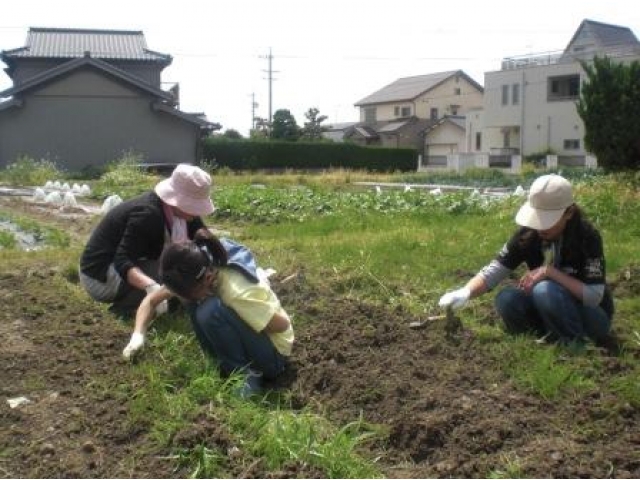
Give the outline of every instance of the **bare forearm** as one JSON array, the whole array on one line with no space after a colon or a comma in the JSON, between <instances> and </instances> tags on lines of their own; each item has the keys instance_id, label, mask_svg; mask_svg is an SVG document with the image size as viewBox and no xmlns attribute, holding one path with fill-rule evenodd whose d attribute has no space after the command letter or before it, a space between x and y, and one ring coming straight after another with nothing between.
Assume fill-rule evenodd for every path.
<instances>
[{"instance_id":1,"label":"bare forearm","mask_svg":"<svg viewBox=\"0 0 640 480\"><path fill-rule=\"evenodd\" d=\"M132 267L127 272L127 282L133 287L142 290L144 290L148 285L156 283L154 279L145 274L141 269L137 267Z\"/></svg>"},{"instance_id":2,"label":"bare forearm","mask_svg":"<svg viewBox=\"0 0 640 480\"><path fill-rule=\"evenodd\" d=\"M554 281L569 290L573 296L582 301L583 299L583 294L584 284L579 280L571 276L552 266L543 267L546 278Z\"/></svg>"},{"instance_id":3,"label":"bare forearm","mask_svg":"<svg viewBox=\"0 0 640 480\"><path fill-rule=\"evenodd\" d=\"M165 287L164 287L145 296L137 310L135 320L134 333L145 334L148 328L155 317L156 307L162 302L172 297L172 293Z\"/></svg>"},{"instance_id":4,"label":"bare forearm","mask_svg":"<svg viewBox=\"0 0 640 480\"><path fill-rule=\"evenodd\" d=\"M470 292L470 298L474 298L479 296L483 294L487 291L487 286L482 276L477 274L466 284L466 288L468 288Z\"/></svg>"}]
</instances>

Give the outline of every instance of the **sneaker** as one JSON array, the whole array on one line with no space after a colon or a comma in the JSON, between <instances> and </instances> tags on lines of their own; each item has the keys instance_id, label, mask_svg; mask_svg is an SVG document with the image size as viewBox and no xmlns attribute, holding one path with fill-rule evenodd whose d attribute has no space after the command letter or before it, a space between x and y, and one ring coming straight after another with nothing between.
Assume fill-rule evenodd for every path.
<instances>
[{"instance_id":1,"label":"sneaker","mask_svg":"<svg viewBox=\"0 0 640 480\"><path fill-rule=\"evenodd\" d=\"M263 376L261 372L259 372L249 369L245 375L244 381L237 391L238 396L243 399L247 399L253 396L261 393L262 389Z\"/></svg>"}]
</instances>

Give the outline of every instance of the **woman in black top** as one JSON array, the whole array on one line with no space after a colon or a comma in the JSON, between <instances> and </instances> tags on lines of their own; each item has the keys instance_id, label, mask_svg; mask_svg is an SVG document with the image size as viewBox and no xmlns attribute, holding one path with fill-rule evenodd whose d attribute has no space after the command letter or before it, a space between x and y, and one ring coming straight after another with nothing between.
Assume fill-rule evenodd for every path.
<instances>
[{"instance_id":1,"label":"woman in black top","mask_svg":"<svg viewBox=\"0 0 640 480\"><path fill-rule=\"evenodd\" d=\"M605 261L601 236L592 224L587 221L579 208L574 202L570 182L558 175L546 175L538 178L532 184L527 202L519 210L515 220L521 226L504 246L495 259L470 280L465 287L442 296L439 303L442 307L460 308L471 299L493 288L524 262L528 269L516 287L507 287L496 296L496 307L509 333L532 331L549 339L566 343L588 337L599 343L606 341L613 313L613 300L606 286Z\"/></svg>"},{"instance_id":2,"label":"woman in black top","mask_svg":"<svg viewBox=\"0 0 640 480\"><path fill-rule=\"evenodd\" d=\"M170 177L158 183L154 190L119 204L107 213L91 234L80 261L80 282L92 298L101 302L112 303L114 310L122 313L135 311L145 295L160 288L158 284L158 260L166 243L193 239L196 231L206 227L200 217L210 214L215 210L210 197L211 178L204 170L191 165L179 164ZM157 314L166 311L166 302L157 308Z\"/></svg>"}]
</instances>

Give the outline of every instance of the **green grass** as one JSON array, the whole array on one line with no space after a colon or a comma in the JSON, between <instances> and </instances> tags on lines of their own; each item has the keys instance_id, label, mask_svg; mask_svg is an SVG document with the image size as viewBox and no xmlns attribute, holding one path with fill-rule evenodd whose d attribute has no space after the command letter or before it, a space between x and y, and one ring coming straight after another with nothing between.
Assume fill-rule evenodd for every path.
<instances>
[{"instance_id":1,"label":"green grass","mask_svg":"<svg viewBox=\"0 0 640 480\"><path fill-rule=\"evenodd\" d=\"M8 221L16 226L24 232L32 234L36 240L42 242L45 246L55 248L65 248L69 246L71 242L71 237L67 232L51 226L44 225L40 222L27 217L16 215L10 211L0 210L0 221ZM8 237L8 232L0 232L0 245L6 248L15 248L17 243L15 237L12 233L13 241Z\"/></svg>"},{"instance_id":2,"label":"green grass","mask_svg":"<svg viewBox=\"0 0 640 480\"><path fill-rule=\"evenodd\" d=\"M4 249L12 249L16 248L17 242L16 238L11 232L5 231L0 231L0 247Z\"/></svg>"},{"instance_id":3,"label":"green grass","mask_svg":"<svg viewBox=\"0 0 640 480\"><path fill-rule=\"evenodd\" d=\"M378 196L372 190L347 188L360 174L345 173L341 176L283 176L237 175L214 178L217 214L207 222L226 231L255 251L262 267L273 267L283 276L302 270L308 284L337 295L391 305L400 304L416 313L436 311L439 295L462 284L493 258L515 228L514 216L523 198L511 198L486 205L464 194L436 197L418 192L384 192ZM113 385L113 392L130 402L131 422L147 425L155 445L169 447L177 432L190 429L198 418L221 425L249 462L259 458L275 472L289 464L311 465L328 477L356 478L381 476L374 460L361 456L363 445L386 434L361 419L343 426L333 424L317 412L291 410L285 394L255 402L240 401L232 394L240 379L221 379L215 367L199 349L185 316L167 315L156 323L149 335L149 347L132 367L132 384ZM475 301L460 314L477 339L476 345L496 366L488 375L509 382L524 392L559 402L598 388L611 393L618 408L640 405L640 372L631 354L640 350L640 299L633 297L617 298L614 326L623 341L629 359L625 368L613 375L605 369L601 354L592 350L575 351L562 347L536 344L531 337L507 337L499 326L480 321L492 307L493 292ZM603 233L609 278L613 278L640 256L640 200L633 185L618 177L579 176L576 172L578 202ZM230 475L228 453L210 443L202 443L175 451L175 460L194 477L221 477ZM56 258L65 278L73 278L79 251L59 249L28 257L18 252L0 252L0 257L10 269L31 258ZM153 185L153 178L124 167L117 173L125 178L123 191L113 191L126 196ZM486 474L492 478L521 477L521 464L516 456L504 456L504 463ZM105 193L118 187L115 174L104 179L97 191ZM436 183L442 177L388 175L385 180L402 178ZM486 178L475 172L467 180L471 184L501 180L496 173ZM509 178L508 185L525 184L528 177ZM298 326L315 320L295 318ZM93 388L107 391L107 386L95 384ZM259 180L266 188L250 187Z\"/></svg>"},{"instance_id":4,"label":"green grass","mask_svg":"<svg viewBox=\"0 0 640 480\"><path fill-rule=\"evenodd\" d=\"M595 382L585 373L585 369L572 356L570 347L539 345L531 340L528 336L505 338L502 342L494 344L492 349L501 368L516 384L525 390L535 393L546 399L556 399L564 394L575 394L582 393L595 388Z\"/></svg>"}]
</instances>

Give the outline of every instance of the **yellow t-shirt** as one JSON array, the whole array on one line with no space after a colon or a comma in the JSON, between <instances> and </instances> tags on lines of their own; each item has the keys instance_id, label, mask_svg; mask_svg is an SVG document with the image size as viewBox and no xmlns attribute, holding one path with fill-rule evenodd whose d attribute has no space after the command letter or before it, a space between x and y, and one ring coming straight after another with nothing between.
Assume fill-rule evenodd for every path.
<instances>
[{"instance_id":1,"label":"yellow t-shirt","mask_svg":"<svg viewBox=\"0 0 640 480\"><path fill-rule=\"evenodd\" d=\"M241 273L231 268L220 268L218 275L218 293L222 302L237 313L254 331L261 332L272 318L275 313L279 313L289 318L286 312L282 307L279 300L268 284L262 281L258 283L252 283ZM286 331L268 334L270 339L280 354L290 356L294 339L293 329L291 323Z\"/></svg>"}]
</instances>

